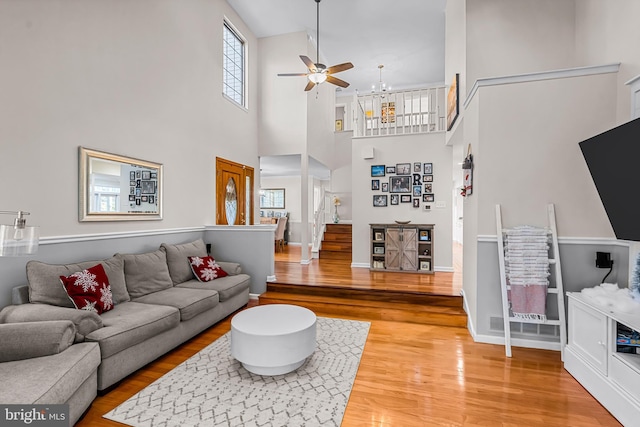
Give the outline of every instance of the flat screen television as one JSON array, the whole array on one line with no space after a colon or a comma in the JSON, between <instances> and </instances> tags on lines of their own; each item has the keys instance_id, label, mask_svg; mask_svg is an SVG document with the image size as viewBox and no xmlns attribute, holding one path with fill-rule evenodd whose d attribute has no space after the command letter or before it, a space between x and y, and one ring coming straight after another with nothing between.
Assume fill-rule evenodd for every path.
<instances>
[{"instance_id":1,"label":"flat screen television","mask_svg":"<svg viewBox=\"0 0 640 427\"><path fill-rule=\"evenodd\" d=\"M582 152L600 197L616 236L620 240L640 241L640 118L631 121L579 143Z\"/></svg>"}]
</instances>

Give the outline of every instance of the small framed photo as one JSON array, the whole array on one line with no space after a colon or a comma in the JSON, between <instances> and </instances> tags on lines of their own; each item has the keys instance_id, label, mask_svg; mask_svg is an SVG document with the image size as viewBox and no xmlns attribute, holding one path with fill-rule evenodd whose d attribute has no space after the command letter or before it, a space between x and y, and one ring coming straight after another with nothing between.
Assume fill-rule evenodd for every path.
<instances>
[{"instance_id":1,"label":"small framed photo","mask_svg":"<svg viewBox=\"0 0 640 427\"><path fill-rule=\"evenodd\" d=\"M403 194L401 197L400 202L403 203L411 203L411 195L407 195Z\"/></svg>"},{"instance_id":2,"label":"small framed photo","mask_svg":"<svg viewBox=\"0 0 640 427\"><path fill-rule=\"evenodd\" d=\"M386 173L389 174L394 174L396 173L396 169L395 166L387 166L386 169Z\"/></svg>"},{"instance_id":3,"label":"small framed photo","mask_svg":"<svg viewBox=\"0 0 640 427\"><path fill-rule=\"evenodd\" d=\"M385 207L387 206L388 196L386 195L374 195L373 198L373 206L376 207Z\"/></svg>"},{"instance_id":4,"label":"small framed photo","mask_svg":"<svg viewBox=\"0 0 640 427\"><path fill-rule=\"evenodd\" d=\"M424 163L424 174L433 174L433 167L432 163Z\"/></svg>"},{"instance_id":5,"label":"small framed photo","mask_svg":"<svg viewBox=\"0 0 640 427\"><path fill-rule=\"evenodd\" d=\"M150 179L157 179L157 172L151 172L150 177Z\"/></svg>"},{"instance_id":6,"label":"small framed photo","mask_svg":"<svg viewBox=\"0 0 640 427\"><path fill-rule=\"evenodd\" d=\"M142 180L147 180L151 179L151 172L149 171L142 171Z\"/></svg>"},{"instance_id":7,"label":"small framed photo","mask_svg":"<svg viewBox=\"0 0 640 427\"><path fill-rule=\"evenodd\" d=\"M409 163L400 163L396 164L396 174L399 175L410 175L411 173L411 164Z\"/></svg>"},{"instance_id":8,"label":"small framed photo","mask_svg":"<svg viewBox=\"0 0 640 427\"><path fill-rule=\"evenodd\" d=\"M133 185L131 188L130 186L130 193L131 195L135 195L136 193L136 189Z\"/></svg>"},{"instance_id":9,"label":"small framed photo","mask_svg":"<svg viewBox=\"0 0 640 427\"><path fill-rule=\"evenodd\" d=\"M156 203L155 202L155 197L153 195L149 195L148 198L148 202L152 204Z\"/></svg>"},{"instance_id":10,"label":"small framed photo","mask_svg":"<svg viewBox=\"0 0 640 427\"><path fill-rule=\"evenodd\" d=\"M393 205L398 205L399 203L399 195L397 194L391 194L390 197L390 204Z\"/></svg>"},{"instance_id":11,"label":"small framed photo","mask_svg":"<svg viewBox=\"0 0 640 427\"><path fill-rule=\"evenodd\" d=\"M130 171L130 181L134 181L136 179L135 175L135 171Z\"/></svg>"},{"instance_id":12,"label":"small framed photo","mask_svg":"<svg viewBox=\"0 0 640 427\"><path fill-rule=\"evenodd\" d=\"M413 195L414 197L418 197L422 195L422 186L420 185L414 185L413 188Z\"/></svg>"},{"instance_id":13,"label":"small framed photo","mask_svg":"<svg viewBox=\"0 0 640 427\"><path fill-rule=\"evenodd\" d=\"M135 201L135 195L131 194L130 196L129 194L129 201Z\"/></svg>"},{"instance_id":14,"label":"small framed photo","mask_svg":"<svg viewBox=\"0 0 640 427\"><path fill-rule=\"evenodd\" d=\"M382 192L386 192L390 191L388 189L388 182L385 182L381 183L381 190Z\"/></svg>"},{"instance_id":15,"label":"small framed photo","mask_svg":"<svg viewBox=\"0 0 640 427\"><path fill-rule=\"evenodd\" d=\"M434 194L425 194L425 202L434 202Z\"/></svg>"},{"instance_id":16,"label":"small framed photo","mask_svg":"<svg viewBox=\"0 0 640 427\"><path fill-rule=\"evenodd\" d=\"M422 199L424 203L428 202L428 194L423 194L422 197Z\"/></svg>"},{"instance_id":17,"label":"small framed photo","mask_svg":"<svg viewBox=\"0 0 640 427\"><path fill-rule=\"evenodd\" d=\"M433 193L432 184L433 183L425 183L424 186L424 192L427 193Z\"/></svg>"},{"instance_id":18,"label":"small framed photo","mask_svg":"<svg viewBox=\"0 0 640 427\"><path fill-rule=\"evenodd\" d=\"M385 253L385 249L384 246L374 246L374 254L383 254Z\"/></svg>"},{"instance_id":19,"label":"small framed photo","mask_svg":"<svg viewBox=\"0 0 640 427\"><path fill-rule=\"evenodd\" d=\"M137 186L135 179L134 181L130 181L130 186L132 187L136 187L136 184Z\"/></svg>"},{"instance_id":20,"label":"small framed photo","mask_svg":"<svg viewBox=\"0 0 640 427\"><path fill-rule=\"evenodd\" d=\"M374 190L379 190L380 188L380 180L378 179L374 179L376 180L371 180L371 189Z\"/></svg>"},{"instance_id":21,"label":"small framed photo","mask_svg":"<svg viewBox=\"0 0 640 427\"><path fill-rule=\"evenodd\" d=\"M433 182L433 175L431 174L426 174L428 175L423 175L423 182Z\"/></svg>"},{"instance_id":22,"label":"small framed photo","mask_svg":"<svg viewBox=\"0 0 640 427\"><path fill-rule=\"evenodd\" d=\"M371 177L381 177L385 176L385 166L383 165L372 165L371 168Z\"/></svg>"},{"instance_id":23,"label":"small framed photo","mask_svg":"<svg viewBox=\"0 0 640 427\"><path fill-rule=\"evenodd\" d=\"M135 201L136 205L139 206L141 205L141 200L140 198L136 198Z\"/></svg>"},{"instance_id":24,"label":"small framed photo","mask_svg":"<svg viewBox=\"0 0 640 427\"><path fill-rule=\"evenodd\" d=\"M140 179L141 177L141 171L136 171L135 175L136 179Z\"/></svg>"},{"instance_id":25,"label":"small framed photo","mask_svg":"<svg viewBox=\"0 0 640 427\"><path fill-rule=\"evenodd\" d=\"M155 187L156 182L148 180L149 181L141 181L141 186L142 194L155 194L156 190L156 185Z\"/></svg>"},{"instance_id":26,"label":"small framed photo","mask_svg":"<svg viewBox=\"0 0 640 427\"><path fill-rule=\"evenodd\" d=\"M429 271L430 269L430 261L425 260L421 260L420 263L420 270L425 271Z\"/></svg>"},{"instance_id":27,"label":"small framed photo","mask_svg":"<svg viewBox=\"0 0 640 427\"><path fill-rule=\"evenodd\" d=\"M390 193L411 193L411 176L392 176L389 178L390 188Z\"/></svg>"},{"instance_id":28,"label":"small framed photo","mask_svg":"<svg viewBox=\"0 0 640 427\"><path fill-rule=\"evenodd\" d=\"M422 167L421 163L417 162L413 164L413 172L421 172L422 168Z\"/></svg>"},{"instance_id":29,"label":"small framed photo","mask_svg":"<svg viewBox=\"0 0 640 427\"><path fill-rule=\"evenodd\" d=\"M420 199L418 198L414 198L413 201L413 207L415 208L419 208L420 204Z\"/></svg>"},{"instance_id":30,"label":"small framed photo","mask_svg":"<svg viewBox=\"0 0 640 427\"><path fill-rule=\"evenodd\" d=\"M430 234L429 230L420 230L419 233L419 241L429 241L430 239Z\"/></svg>"},{"instance_id":31,"label":"small framed photo","mask_svg":"<svg viewBox=\"0 0 640 427\"><path fill-rule=\"evenodd\" d=\"M141 190L140 188L136 188L135 191L135 195L136 197L140 197L141 195ZM138 202L138 200L135 201Z\"/></svg>"},{"instance_id":32,"label":"small framed photo","mask_svg":"<svg viewBox=\"0 0 640 427\"><path fill-rule=\"evenodd\" d=\"M148 201L148 196L141 196L141 200L144 204L145 203Z\"/></svg>"},{"instance_id":33,"label":"small framed photo","mask_svg":"<svg viewBox=\"0 0 640 427\"><path fill-rule=\"evenodd\" d=\"M379 241L384 241L384 233L380 231L376 231L374 234L374 240Z\"/></svg>"}]
</instances>

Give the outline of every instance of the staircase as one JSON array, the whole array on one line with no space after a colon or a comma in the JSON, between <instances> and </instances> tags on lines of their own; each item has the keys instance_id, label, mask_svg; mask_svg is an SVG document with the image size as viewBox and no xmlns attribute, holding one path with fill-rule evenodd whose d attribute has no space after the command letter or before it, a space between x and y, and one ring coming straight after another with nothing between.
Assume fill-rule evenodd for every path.
<instances>
[{"instance_id":1,"label":"staircase","mask_svg":"<svg viewBox=\"0 0 640 427\"><path fill-rule=\"evenodd\" d=\"M324 259L346 259L351 260L352 254L352 228L351 224L326 224L326 226L322 243L319 253L319 258Z\"/></svg>"}]
</instances>

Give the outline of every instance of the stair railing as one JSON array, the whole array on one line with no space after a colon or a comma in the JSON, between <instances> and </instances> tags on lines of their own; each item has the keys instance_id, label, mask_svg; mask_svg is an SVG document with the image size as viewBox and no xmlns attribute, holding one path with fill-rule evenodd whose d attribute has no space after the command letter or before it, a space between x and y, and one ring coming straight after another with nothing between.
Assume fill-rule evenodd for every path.
<instances>
[{"instance_id":1,"label":"stair railing","mask_svg":"<svg viewBox=\"0 0 640 427\"><path fill-rule=\"evenodd\" d=\"M318 254L320 249L325 229L325 222L324 220L326 215L325 210L326 202L325 204L326 197L326 193L324 188L322 188L319 203L314 213L313 235L312 248L312 258L318 258Z\"/></svg>"}]
</instances>

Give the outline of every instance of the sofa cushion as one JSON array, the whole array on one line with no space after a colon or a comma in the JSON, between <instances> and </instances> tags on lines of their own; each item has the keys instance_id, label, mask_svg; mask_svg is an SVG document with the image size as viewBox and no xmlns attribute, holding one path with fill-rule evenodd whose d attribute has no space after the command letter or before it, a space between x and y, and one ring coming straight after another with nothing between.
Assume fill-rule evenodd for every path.
<instances>
[{"instance_id":1,"label":"sofa cushion","mask_svg":"<svg viewBox=\"0 0 640 427\"><path fill-rule=\"evenodd\" d=\"M133 301L148 304L166 305L177 308L180 312L180 316L183 321L188 320L199 314L215 307L219 302L218 292L214 290L201 289L177 288L172 288L146 295Z\"/></svg>"},{"instance_id":2,"label":"sofa cushion","mask_svg":"<svg viewBox=\"0 0 640 427\"><path fill-rule=\"evenodd\" d=\"M113 257L108 259L100 261L89 261L71 264L48 264L37 261L29 261L26 266L29 289L29 298L30 302L49 304L64 307L74 307L60 283L60 276L68 276L79 271L89 268L99 263L103 265L105 271L110 283L114 302L116 304L122 303L130 300L125 283L124 268L123 260L117 257Z\"/></svg>"},{"instance_id":3,"label":"sofa cushion","mask_svg":"<svg viewBox=\"0 0 640 427\"><path fill-rule=\"evenodd\" d=\"M145 295L172 287L173 283L169 274L165 252L160 250L141 254L117 254L115 256L124 260L124 272L127 289L131 298L134 299Z\"/></svg>"},{"instance_id":4,"label":"sofa cushion","mask_svg":"<svg viewBox=\"0 0 640 427\"><path fill-rule=\"evenodd\" d=\"M176 288L206 289L218 291L220 302L224 302L237 295L248 291L250 284L250 277L246 274L239 274L237 275L230 275L222 278L207 282L200 282L195 279L176 286Z\"/></svg>"},{"instance_id":5,"label":"sofa cushion","mask_svg":"<svg viewBox=\"0 0 640 427\"><path fill-rule=\"evenodd\" d=\"M189 243L181 244L170 244L162 243L160 247L167 255L167 262L172 280L174 285L190 280L194 278L188 259L189 256L197 256L202 257L207 256L206 246L202 239L197 240Z\"/></svg>"},{"instance_id":6,"label":"sofa cushion","mask_svg":"<svg viewBox=\"0 0 640 427\"><path fill-rule=\"evenodd\" d=\"M32 322L10 323L0 324L0 362L14 361L47 356L60 353L73 344L76 333L73 323L69 321L41 321L37 322Z\"/></svg>"},{"instance_id":7,"label":"sofa cushion","mask_svg":"<svg viewBox=\"0 0 640 427\"><path fill-rule=\"evenodd\" d=\"M99 343L103 360L121 351L178 325L180 321L180 314L177 308L166 306L139 303L130 301L122 304L116 305L113 310L106 312L101 315L104 327L86 335L85 340Z\"/></svg>"},{"instance_id":8,"label":"sofa cushion","mask_svg":"<svg viewBox=\"0 0 640 427\"><path fill-rule=\"evenodd\" d=\"M4 404L61 404L66 403L87 379L94 375L101 360L99 348L95 343L79 343L71 346L61 353L49 356L17 361L0 363L0 401Z\"/></svg>"},{"instance_id":9,"label":"sofa cushion","mask_svg":"<svg viewBox=\"0 0 640 427\"><path fill-rule=\"evenodd\" d=\"M195 278L199 281L206 282L227 276L228 274L216 262L214 258L210 256L201 257L197 256L190 256L188 259Z\"/></svg>"},{"instance_id":10,"label":"sofa cushion","mask_svg":"<svg viewBox=\"0 0 640 427\"><path fill-rule=\"evenodd\" d=\"M65 307L60 307L46 304L26 303L27 304L12 305L4 307L0 312L0 323L32 322L58 320L68 320L72 322L76 329L76 333L75 342L83 342L86 335L103 326L102 319L97 313Z\"/></svg>"},{"instance_id":11,"label":"sofa cushion","mask_svg":"<svg viewBox=\"0 0 640 427\"><path fill-rule=\"evenodd\" d=\"M101 264L97 264L87 269L74 273L69 276L60 276L60 280L67 294L76 308L87 311L93 311L100 314L113 308L113 299L110 285L103 266Z\"/></svg>"}]
</instances>

